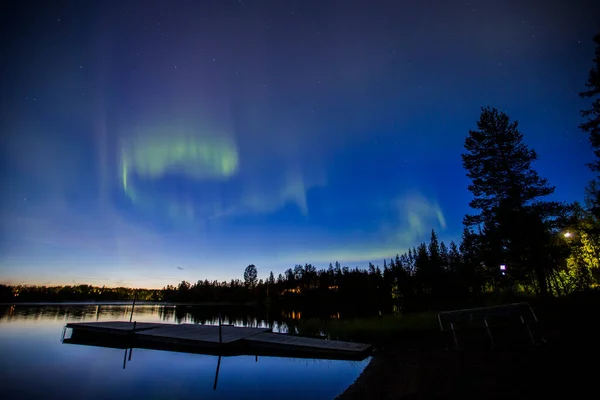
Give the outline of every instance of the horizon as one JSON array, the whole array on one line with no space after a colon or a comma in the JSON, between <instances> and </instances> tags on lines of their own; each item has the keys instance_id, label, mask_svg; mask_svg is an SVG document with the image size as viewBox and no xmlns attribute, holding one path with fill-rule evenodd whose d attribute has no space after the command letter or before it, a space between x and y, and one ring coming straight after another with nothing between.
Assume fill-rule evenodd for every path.
<instances>
[{"instance_id":1,"label":"horizon","mask_svg":"<svg viewBox=\"0 0 600 400\"><path fill-rule=\"evenodd\" d=\"M600 31L596 1L484 2L459 6L436 1L369 7L368 1L346 4L315 2L269 5L225 0L213 6L193 3L139 2L100 4L23 1L5 6L4 41L0 45L2 83L0 117L2 178L0 284L84 285L155 289L185 281L242 279L244 268L254 263L262 280L272 271L277 276L297 264L311 264L320 270L337 261L351 268L378 265L428 240L433 228L442 242L460 242L463 216L470 212L469 180L460 162L464 141L484 106L496 107L518 122L525 142L541 156L533 167L557 189L548 199L567 202L583 201L585 185L594 177L585 164L594 160L587 135L579 130L580 112L588 103L577 96L585 87L594 52L593 36Z\"/></svg>"}]
</instances>

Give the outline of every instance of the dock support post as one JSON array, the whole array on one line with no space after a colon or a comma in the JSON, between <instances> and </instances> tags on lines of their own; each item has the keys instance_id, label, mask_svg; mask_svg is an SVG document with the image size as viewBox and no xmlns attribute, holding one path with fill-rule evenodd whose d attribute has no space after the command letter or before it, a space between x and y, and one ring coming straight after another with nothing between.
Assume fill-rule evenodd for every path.
<instances>
[{"instance_id":1,"label":"dock support post","mask_svg":"<svg viewBox=\"0 0 600 400\"><path fill-rule=\"evenodd\" d=\"M258 360L258 355L255 355L255 361L257 364Z\"/></svg>"},{"instance_id":2,"label":"dock support post","mask_svg":"<svg viewBox=\"0 0 600 400\"><path fill-rule=\"evenodd\" d=\"M129 320L130 324L132 321L133 314L136 300L137 294L134 294L134 297L132 307L130 318L130 322Z\"/></svg>"},{"instance_id":3,"label":"dock support post","mask_svg":"<svg viewBox=\"0 0 600 400\"><path fill-rule=\"evenodd\" d=\"M219 342L221 345L222 341L222 325L221 312L218 313L219 332ZM220 362L220 359L219 360Z\"/></svg>"},{"instance_id":4,"label":"dock support post","mask_svg":"<svg viewBox=\"0 0 600 400\"><path fill-rule=\"evenodd\" d=\"M127 357L127 349L125 349L124 356L123 365L123 369L127 368L126 367Z\"/></svg>"},{"instance_id":5,"label":"dock support post","mask_svg":"<svg viewBox=\"0 0 600 400\"><path fill-rule=\"evenodd\" d=\"M131 361L132 353L132 349L134 348L130 348L129 350L129 354L128 361Z\"/></svg>"}]
</instances>

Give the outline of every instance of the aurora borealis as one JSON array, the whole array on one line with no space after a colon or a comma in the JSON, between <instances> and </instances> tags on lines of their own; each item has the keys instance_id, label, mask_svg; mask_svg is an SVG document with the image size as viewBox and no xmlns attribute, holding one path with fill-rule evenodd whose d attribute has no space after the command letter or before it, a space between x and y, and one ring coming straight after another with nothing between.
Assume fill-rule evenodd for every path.
<instances>
[{"instance_id":1,"label":"aurora borealis","mask_svg":"<svg viewBox=\"0 0 600 400\"><path fill-rule=\"evenodd\" d=\"M425 240L433 227L443 240L458 240L470 197L460 155L467 132L474 127L482 106L497 107L519 122L526 142L540 154L536 169L556 187L555 200L583 200L585 184L592 176L584 164L593 158L585 135L577 129L585 102L576 95L583 89L593 54L592 36L599 30L597 1L368 2L364 1L177 1L47 1L10 1L2 6L0 109L2 200L1 204L0 283L121 285L155 287L187 281L240 278L246 265L254 263L263 279L271 269L277 274L299 262L324 267L337 260L350 266L378 263Z\"/></svg>"}]
</instances>

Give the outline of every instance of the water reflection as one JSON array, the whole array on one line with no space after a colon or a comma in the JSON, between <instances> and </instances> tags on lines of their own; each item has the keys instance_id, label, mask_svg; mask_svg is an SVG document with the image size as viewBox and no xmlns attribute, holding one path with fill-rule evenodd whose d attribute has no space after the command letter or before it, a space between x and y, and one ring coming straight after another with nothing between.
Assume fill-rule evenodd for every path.
<instances>
[{"instance_id":1,"label":"water reflection","mask_svg":"<svg viewBox=\"0 0 600 400\"><path fill-rule=\"evenodd\" d=\"M212 306L180 306L136 303L134 310L132 305L95 304L41 305L14 305L0 306L0 321L29 320L80 321L96 321L109 319L120 320L129 320L133 310L133 319L153 322L207 324L218 325L218 314L221 313L223 324L230 324L238 326L251 327L269 328L276 332L287 333L297 333L300 320L308 321L319 320L313 316L307 317L301 310L281 310L277 312L270 312L266 310L258 311L251 307L223 307L219 308ZM326 314L327 319L341 319L340 312Z\"/></svg>"},{"instance_id":2,"label":"water reflection","mask_svg":"<svg viewBox=\"0 0 600 400\"><path fill-rule=\"evenodd\" d=\"M132 305L48 305L26 306L16 304L0 308L0 373L3 377L3 398L76 398L80 399L139 398L259 398L263 399L332 398L344 390L359 374L369 360L359 362L345 361L330 361L260 356L234 356L191 354L143 349L99 347L61 344L59 338L65 322L76 322L112 320L129 321ZM207 307L178 307L136 303L133 320L149 322L217 324L219 309ZM257 311L250 307L220 309L224 322L240 326L267 327L277 332L298 331L297 319L287 319L278 311Z\"/></svg>"}]
</instances>

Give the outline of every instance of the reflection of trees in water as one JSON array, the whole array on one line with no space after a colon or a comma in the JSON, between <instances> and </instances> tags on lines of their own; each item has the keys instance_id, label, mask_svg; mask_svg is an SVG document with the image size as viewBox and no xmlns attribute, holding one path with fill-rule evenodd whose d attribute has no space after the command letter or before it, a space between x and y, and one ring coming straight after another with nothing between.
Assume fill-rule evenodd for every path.
<instances>
[{"instance_id":1,"label":"reflection of trees in water","mask_svg":"<svg viewBox=\"0 0 600 400\"><path fill-rule=\"evenodd\" d=\"M215 325L219 324L219 313L221 317L222 324L232 324L237 326L250 327L257 327L274 329L275 328L279 329L279 325L268 319L268 316L249 307L224 307L220 308L211 306L178 306L174 307L162 307L159 311L160 319L166 322L185 323Z\"/></svg>"},{"instance_id":2,"label":"reflection of trees in water","mask_svg":"<svg viewBox=\"0 0 600 400\"><path fill-rule=\"evenodd\" d=\"M158 311L158 315L160 320L165 322L169 322L174 320L175 310L175 306L162 306L164 307L160 307Z\"/></svg>"},{"instance_id":3,"label":"reflection of trees in water","mask_svg":"<svg viewBox=\"0 0 600 400\"><path fill-rule=\"evenodd\" d=\"M132 307L129 305L36 305L17 305L19 304L4 307L0 309L0 320L44 320L84 321L105 320L109 319L122 320L129 319ZM136 304L134 314L137 319L149 318L157 314L160 306L154 305L142 305Z\"/></svg>"},{"instance_id":4,"label":"reflection of trees in water","mask_svg":"<svg viewBox=\"0 0 600 400\"><path fill-rule=\"evenodd\" d=\"M347 317L337 312L316 316L303 311L296 310L262 309L252 307L182 306L136 304L134 312L134 320L141 321L160 321L166 323L182 323L218 325L220 311L223 324L232 324L236 326L268 328L274 332L294 334L317 337L329 337L329 320ZM128 320L131 312L131 305L17 305L0 307L0 320L24 320L69 321Z\"/></svg>"}]
</instances>

